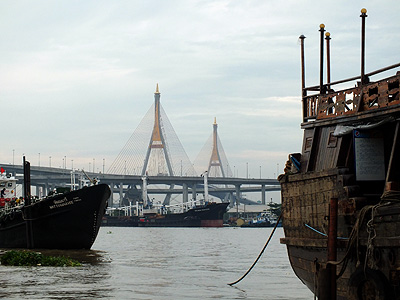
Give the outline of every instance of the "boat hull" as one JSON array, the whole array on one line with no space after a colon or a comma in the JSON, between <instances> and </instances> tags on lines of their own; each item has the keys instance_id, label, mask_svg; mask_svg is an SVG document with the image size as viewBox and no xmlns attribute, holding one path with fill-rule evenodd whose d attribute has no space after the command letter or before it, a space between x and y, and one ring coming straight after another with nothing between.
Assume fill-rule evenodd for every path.
<instances>
[{"instance_id":1,"label":"boat hull","mask_svg":"<svg viewBox=\"0 0 400 300\"><path fill-rule=\"evenodd\" d=\"M135 216L104 216L103 219L102 226L134 227L223 227L223 216L229 203L213 203L202 207L191 209L184 213L173 213L161 215L157 214L144 215L143 217Z\"/></svg>"},{"instance_id":2,"label":"boat hull","mask_svg":"<svg viewBox=\"0 0 400 300\"><path fill-rule=\"evenodd\" d=\"M108 185L100 184L63 194L58 194L44 199L24 207L20 210L14 210L13 213L4 215L0 220L0 248L27 248L50 249L90 249L95 240L107 205L107 201L110 195L110 190Z\"/></svg>"},{"instance_id":3,"label":"boat hull","mask_svg":"<svg viewBox=\"0 0 400 300\"><path fill-rule=\"evenodd\" d=\"M287 178L281 178L282 193L283 223L285 238L281 238L281 243L286 244L289 259L293 270L300 280L314 293L323 300L327 292L327 270L333 266L327 263L329 252L328 236L329 228L330 201L333 197L338 202L337 229L336 261L341 262L333 271L337 275L336 287L337 299L364 299L362 295L369 293L374 293L372 299L400 299L400 247L400 239L398 232L400 225L400 202L390 202L382 206L370 203L370 209L364 214L358 209L365 206L366 199L362 197L350 197L343 191L350 190L345 186L347 174L342 174L338 169L324 172L316 172L304 175L292 175ZM373 234L369 235L366 224L373 224ZM352 232L354 227L358 228L357 233ZM363 218L358 223L356 218Z\"/></svg>"}]
</instances>

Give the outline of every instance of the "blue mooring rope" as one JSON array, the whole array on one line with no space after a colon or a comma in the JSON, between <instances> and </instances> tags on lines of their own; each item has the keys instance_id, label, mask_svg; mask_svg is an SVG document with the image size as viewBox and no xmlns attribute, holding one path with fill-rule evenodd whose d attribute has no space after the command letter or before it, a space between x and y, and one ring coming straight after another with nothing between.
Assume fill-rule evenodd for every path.
<instances>
[{"instance_id":1,"label":"blue mooring rope","mask_svg":"<svg viewBox=\"0 0 400 300\"><path fill-rule=\"evenodd\" d=\"M323 235L323 236L327 237L327 234L321 232L307 224L304 224L305 226L314 231L318 233L319 234ZM349 238L341 237L337 237L337 239L346 240L350 239Z\"/></svg>"}]
</instances>

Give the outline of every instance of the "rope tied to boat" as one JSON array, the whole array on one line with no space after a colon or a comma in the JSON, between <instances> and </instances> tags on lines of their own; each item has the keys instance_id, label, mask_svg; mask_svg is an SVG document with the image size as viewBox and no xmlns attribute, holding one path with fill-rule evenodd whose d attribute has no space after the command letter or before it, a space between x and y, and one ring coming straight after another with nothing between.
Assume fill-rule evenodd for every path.
<instances>
[{"instance_id":1,"label":"rope tied to boat","mask_svg":"<svg viewBox=\"0 0 400 300\"><path fill-rule=\"evenodd\" d=\"M364 261L364 268L365 270L369 262L374 261L370 259L373 255L373 241L376 237L376 233L374 223L376 212L380 207L387 206L400 202L400 191L389 190L384 192L381 197L381 201L377 204L373 205L367 205L361 208L360 212L351 232L345 254L341 260L337 261L327 261L327 264L338 265L343 264L340 271L337 276L339 279L343 274L347 266L348 261L351 259L350 254L353 248L356 248L356 267L358 267L362 264L359 256L359 246L360 230L365 220L367 213L371 211L371 215L370 219L366 223L366 230L368 234L367 245L367 254Z\"/></svg>"},{"instance_id":2,"label":"rope tied to boat","mask_svg":"<svg viewBox=\"0 0 400 300\"><path fill-rule=\"evenodd\" d=\"M260 258L268 245L271 239L274 234L277 227L281 219L281 216L283 215L279 215L279 217L270 235L263 248L256 259L253 263L252 265L243 276L234 282L230 283L227 284L231 286L232 286L236 284L246 277L254 267L257 263Z\"/></svg>"},{"instance_id":3,"label":"rope tied to boat","mask_svg":"<svg viewBox=\"0 0 400 300\"><path fill-rule=\"evenodd\" d=\"M392 190L386 190L381 197L381 201L385 201L400 202L400 191Z\"/></svg>"},{"instance_id":4,"label":"rope tied to boat","mask_svg":"<svg viewBox=\"0 0 400 300\"><path fill-rule=\"evenodd\" d=\"M393 204L399 203L400 199L400 191L392 190L386 190L382 195L379 203L372 207L371 212L371 217L369 221L367 221L366 228L368 234L367 245L367 250L364 263L364 271L368 266L371 268L377 268L376 263L373 256L374 250L374 242L373 242L377 235L375 228L374 220L378 209L385 206L389 206Z\"/></svg>"}]
</instances>

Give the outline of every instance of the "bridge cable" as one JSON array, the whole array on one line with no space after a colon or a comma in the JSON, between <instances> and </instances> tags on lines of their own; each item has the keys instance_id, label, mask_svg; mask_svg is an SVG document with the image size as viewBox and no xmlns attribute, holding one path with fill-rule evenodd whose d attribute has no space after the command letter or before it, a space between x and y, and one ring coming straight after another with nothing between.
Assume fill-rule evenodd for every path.
<instances>
[{"instance_id":1,"label":"bridge cable","mask_svg":"<svg viewBox=\"0 0 400 300\"><path fill-rule=\"evenodd\" d=\"M256 264L262 255L273 235L280 221L282 215L280 215L269 237L267 241L257 258L252 265L243 276L234 282L230 283L227 284L231 286L232 286L236 284L246 277L250 272Z\"/></svg>"}]
</instances>

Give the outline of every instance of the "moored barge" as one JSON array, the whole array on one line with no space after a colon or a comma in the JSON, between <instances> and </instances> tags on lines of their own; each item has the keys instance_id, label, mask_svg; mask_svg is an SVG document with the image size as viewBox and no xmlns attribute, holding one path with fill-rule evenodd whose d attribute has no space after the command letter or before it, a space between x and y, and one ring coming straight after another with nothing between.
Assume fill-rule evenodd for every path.
<instances>
[{"instance_id":1,"label":"moored barge","mask_svg":"<svg viewBox=\"0 0 400 300\"><path fill-rule=\"evenodd\" d=\"M115 210L108 209L102 221L102 226L127 227L223 227L223 216L229 203L217 203L211 202L202 205L198 205L184 211L175 213L157 209L151 211L144 209L142 215L136 214L134 207L132 215L132 208L128 207Z\"/></svg>"},{"instance_id":2,"label":"moored barge","mask_svg":"<svg viewBox=\"0 0 400 300\"><path fill-rule=\"evenodd\" d=\"M30 164L24 159L24 197L16 198L15 193L17 180L12 175L0 174L1 195L0 202L0 248L56 249L90 249L96 239L111 191L107 184L97 184L77 190L68 191L63 193L57 193L41 198L32 198L30 191Z\"/></svg>"}]
</instances>

